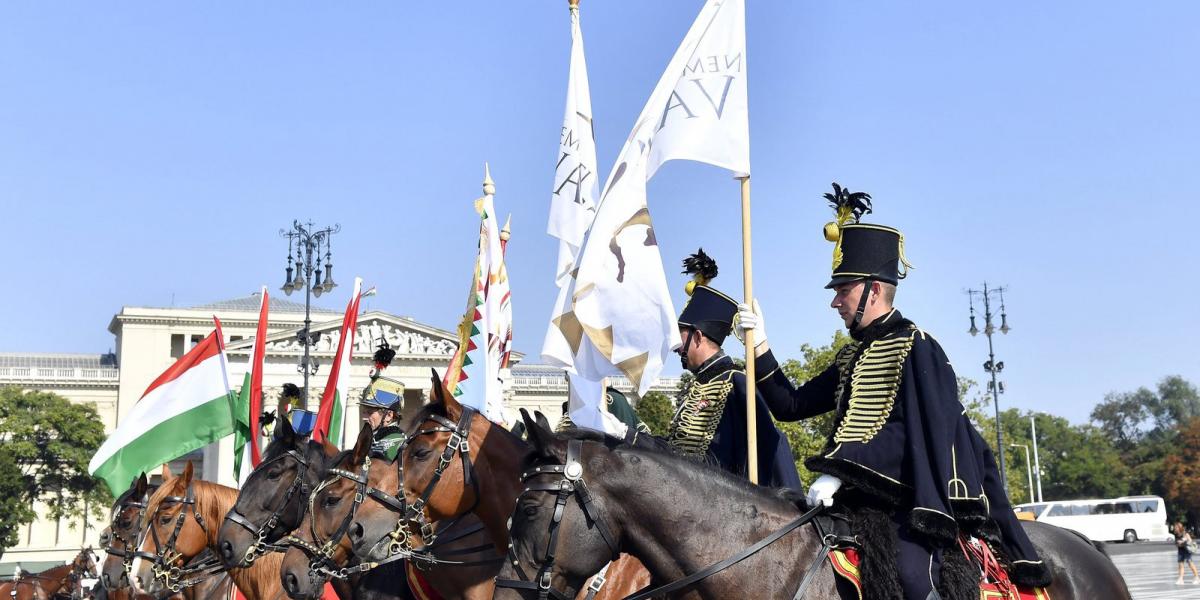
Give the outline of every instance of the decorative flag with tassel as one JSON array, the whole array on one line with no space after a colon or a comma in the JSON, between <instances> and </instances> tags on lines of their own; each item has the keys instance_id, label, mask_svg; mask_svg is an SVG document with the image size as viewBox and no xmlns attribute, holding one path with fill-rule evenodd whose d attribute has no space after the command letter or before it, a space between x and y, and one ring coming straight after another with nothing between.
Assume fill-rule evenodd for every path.
<instances>
[{"instance_id":1,"label":"decorative flag with tassel","mask_svg":"<svg viewBox=\"0 0 1200 600\"><path fill-rule=\"evenodd\" d=\"M323 393L312 438L319 442L327 439L334 445L340 447L341 441L344 406L348 395L351 361L360 302L362 279L356 277L351 298L346 309L335 356Z\"/></svg>"},{"instance_id":2,"label":"decorative flag with tassel","mask_svg":"<svg viewBox=\"0 0 1200 600\"><path fill-rule=\"evenodd\" d=\"M485 164L484 196L476 201L476 209L481 218L478 250L466 310L459 326L459 346L442 381L460 403L474 407L495 423L505 423L500 372L506 366L511 353L512 333L511 293L509 287L503 249L508 241L502 237L494 209L493 196L496 189Z\"/></svg>"},{"instance_id":3,"label":"decorative flag with tassel","mask_svg":"<svg viewBox=\"0 0 1200 600\"><path fill-rule=\"evenodd\" d=\"M235 435L234 450L234 476L239 485L243 484L253 469L259 465L262 455L259 418L263 411L262 401L263 397L262 380L268 322L269 298L267 290L265 286L261 288L259 319L247 370L234 412ZM249 466L243 469L244 464Z\"/></svg>"}]
</instances>

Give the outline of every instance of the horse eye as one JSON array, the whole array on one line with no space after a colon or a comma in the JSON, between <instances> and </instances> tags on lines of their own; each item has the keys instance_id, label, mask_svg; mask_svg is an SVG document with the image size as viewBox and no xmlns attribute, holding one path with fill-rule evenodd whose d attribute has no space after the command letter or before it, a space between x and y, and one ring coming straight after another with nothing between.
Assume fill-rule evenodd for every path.
<instances>
[{"instance_id":1,"label":"horse eye","mask_svg":"<svg viewBox=\"0 0 1200 600\"><path fill-rule=\"evenodd\" d=\"M325 498L324 503L325 506L330 507L336 506L341 501L341 497L329 496Z\"/></svg>"},{"instance_id":2,"label":"horse eye","mask_svg":"<svg viewBox=\"0 0 1200 600\"><path fill-rule=\"evenodd\" d=\"M525 515L529 517L535 517L538 511L538 507L535 505L525 506L524 511Z\"/></svg>"},{"instance_id":3,"label":"horse eye","mask_svg":"<svg viewBox=\"0 0 1200 600\"><path fill-rule=\"evenodd\" d=\"M280 479L282 475L282 470L269 471L267 475L268 480L272 481L276 481Z\"/></svg>"},{"instance_id":4,"label":"horse eye","mask_svg":"<svg viewBox=\"0 0 1200 600\"><path fill-rule=\"evenodd\" d=\"M169 515L163 515L160 519L160 523L164 525L166 525L170 524L171 520L171 516Z\"/></svg>"},{"instance_id":5,"label":"horse eye","mask_svg":"<svg viewBox=\"0 0 1200 600\"><path fill-rule=\"evenodd\" d=\"M425 460L432 454L432 450L425 448L421 448L414 450L414 455L417 460Z\"/></svg>"}]
</instances>

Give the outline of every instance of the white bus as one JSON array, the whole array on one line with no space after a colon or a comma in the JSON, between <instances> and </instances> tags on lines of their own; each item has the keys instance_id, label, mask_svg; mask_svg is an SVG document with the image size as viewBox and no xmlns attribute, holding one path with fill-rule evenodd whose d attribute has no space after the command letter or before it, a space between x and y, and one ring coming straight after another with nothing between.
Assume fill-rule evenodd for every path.
<instances>
[{"instance_id":1,"label":"white bus","mask_svg":"<svg viewBox=\"0 0 1200 600\"><path fill-rule=\"evenodd\" d=\"M1019 513L1030 513L1034 520L1047 523L1077 531L1096 541L1117 541L1134 542L1140 540L1169 540L1173 538L1167 524L1164 500L1157 496L1131 496L1109 499L1056 501L1020 504L1013 508Z\"/></svg>"}]
</instances>

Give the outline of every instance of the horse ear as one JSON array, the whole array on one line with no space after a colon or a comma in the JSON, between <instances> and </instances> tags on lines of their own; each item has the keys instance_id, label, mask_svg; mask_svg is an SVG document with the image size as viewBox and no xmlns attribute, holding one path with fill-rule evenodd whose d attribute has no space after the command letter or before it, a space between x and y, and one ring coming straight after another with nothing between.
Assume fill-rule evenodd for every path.
<instances>
[{"instance_id":1,"label":"horse ear","mask_svg":"<svg viewBox=\"0 0 1200 600\"><path fill-rule=\"evenodd\" d=\"M180 476L181 485L185 487L191 483L194 473L194 467L190 459L188 460L182 473Z\"/></svg>"},{"instance_id":2,"label":"horse ear","mask_svg":"<svg viewBox=\"0 0 1200 600\"><path fill-rule=\"evenodd\" d=\"M558 458L554 450L556 438L552 431L547 427L543 427L535 418L531 417L527 410L522 408L521 412L528 434L528 440L533 446L535 450L542 458Z\"/></svg>"},{"instance_id":3,"label":"horse ear","mask_svg":"<svg viewBox=\"0 0 1200 600\"><path fill-rule=\"evenodd\" d=\"M281 404L277 413L276 424L271 438L287 443L293 443L296 437L296 433L290 422L284 404Z\"/></svg>"},{"instance_id":4,"label":"horse ear","mask_svg":"<svg viewBox=\"0 0 1200 600\"><path fill-rule=\"evenodd\" d=\"M535 415L536 421L539 425L548 430L553 430L553 429L545 415L539 411L535 411Z\"/></svg>"},{"instance_id":5,"label":"horse ear","mask_svg":"<svg viewBox=\"0 0 1200 600\"><path fill-rule=\"evenodd\" d=\"M134 481L132 486L133 490L133 496L138 499L144 497L148 488L148 483L145 472L139 474L138 478Z\"/></svg>"},{"instance_id":6,"label":"horse ear","mask_svg":"<svg viewBox=\"0 0 1200 600\"><path fill-rule=\"evenodd\" d=\"M452 421L456 421L461 417L462 409L461 405L446 388L441 380L438 376L436 370L431 368L431 380L432 384L431 391L433 401L442 403L445 407L447 415Z\"/></svg>"},{"instance_id":7,"label":"horse ear","mask_svg":"<svg viewBox=\"0 0 1200 600\"><path fill-rule=\"evenodd\" d=\"M321 443L323 453L328 457L332 457L337 455L340 450L327 439L329 438L324 438Z\"/></svg>"},{"instance_id":8,"label":"horse ear","mask_svg":"<svg viewBox=\"0 0 1200 600\"><path fill-rule=\"evenodd\" d=\"M363 464L373 444L373 433L372 428L368 425L364 424L354 447L352 456L353 464L358 465Z\"/></svg>"},{"instance_id":9,"label":"horse ear","mask_svg":"<svg viewBox=\"0 0 1200 600\"><path fill-rule=\"evenodd\" d=\"M164 463L161 470L161 476L164 481L168 480L174 476L170 469L168 464Z\"/></svg>"}]
</instances>

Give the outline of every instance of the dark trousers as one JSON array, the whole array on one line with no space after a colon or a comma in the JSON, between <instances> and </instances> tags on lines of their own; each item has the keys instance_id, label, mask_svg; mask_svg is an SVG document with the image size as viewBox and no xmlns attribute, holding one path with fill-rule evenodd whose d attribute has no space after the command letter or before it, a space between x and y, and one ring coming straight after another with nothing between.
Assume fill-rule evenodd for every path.
<instances>
[{"instance_id":1,"label":"dark trousers","mask_svg":"<svg viewBox=\"0 0 1200 600\"><path fill-rule=\"evenodd\" d=\"M897 528L897 569L906 600L928 600L940 581L941 567L941 550L932 550L921 542L918 536L910 530L905 521L906 517L894 514L892 519ZM940 598L935 595L931 598Z\"/></svg>"}]
</instances>

